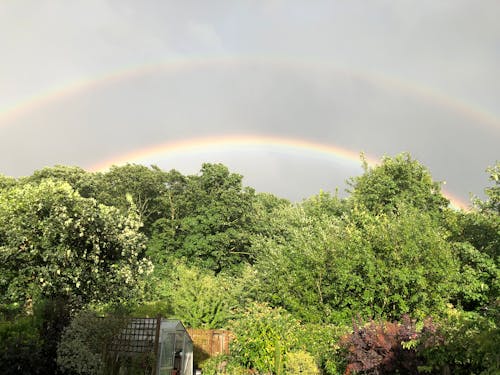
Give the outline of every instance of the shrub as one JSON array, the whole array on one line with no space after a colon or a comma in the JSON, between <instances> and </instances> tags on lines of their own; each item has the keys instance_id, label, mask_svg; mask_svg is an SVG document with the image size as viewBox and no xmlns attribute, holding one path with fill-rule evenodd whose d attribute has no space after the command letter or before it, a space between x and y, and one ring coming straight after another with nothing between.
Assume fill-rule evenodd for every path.
<instances>
[{"instance_id":1,"label":"shrub","mask_svg":"<svg viewBox=\"0 0 500 375\"><path fill-rule=\"evenodd\" d=\"M225 354L223 354L210 358L201 363L201 367L204 375L216 375L220 374L239 375L248 375L250 372L250 370L239 364L235 362L235 361L232 357Z\"/></svg>"},{"instance_id":2,"label":"shrub","mask_svg":"<svg viewBox=\"0 0 500 375\"><path fill-rule=\"evenodd\" d=\"M127 321L125 318L120 316L104 318L98 316L95 312L84 310L74 317L70 324L63 333L57 351L57 362L61 370L72 373L82 375L93 375L102 374L106 366L106 347L117 332Z\"/></svg>"},{"instance_id":3,"label":"shrub","mask_svg":"<svg viewBox=\"0 0 500 375\"><path fill-rule=\"evenodd\" d=\"M319 375L320 372L313 356L309 353L300 349L299 351L294 351L286 353L286 359L285 364L286 374L291 375L298 375L302 374L315 375Z\"/></svg>"},{"instance_id":4,"label":"shrub","mask_svg":"<svg viewBox=\"0 0 500 375\"><path fill-rule=\"evenodd\" d=\"M299 348L311 354L315 360L317 366L321 369L323 374L328 375L335 375L341 373L346 366L344 354L339 344L340 338L348 333L352 328L348 326L337 326L330 324L306 324L301 326L300 331L300 337Z\"/></svg>"},{"instance_id":5,"label":"shrub","mask_svg":"<svg viewBox=\"0 0 500 375\"><path fill-rule=\"evenodd\" d=\"M13 321L6 321L0 322L0 373L5 375L26 374L31 374L35 375L44 373L44 360L42 355L43 343L39 333L37 324L33 317L23 317Z\"/></svg>"},{"instance_id":6,"label":"shrub","mask_svg":"<svg viewBox=\"0 0 500 375\"><path fill-rule=\"evenodd\" d=\"M267 304L255 303L247 308L238 320L234 321L232 328L235 338L231 343L230 347L233 360L238 364L246 368L250 368L265 373L282 374L285 363L285 355L295 347L298 341L297 335L299 331L299 322L292 317L289 313L282 309L278 308L270 308Z\"/></svg>"},{"instance_id":7,"label":"shrub","mask_svg":"<svg viewBox=\"0 0 500 375\"><path fill-rule=\"evenodd\" d=\"M397 373L412 374L418 374L418 366L419 364L416 351L414 348L420 336L416 329L415 321L411 320L408 316L404 316L401 323L385 322L378 322L372 321L362 327L360 323L353 323L353 333L342 338L341 344L347 351L347 357L348 363L346 373L362 372L366 374L392 374Z\"/></svg>"},{"instance_id":8,"label":"shrub","mask_svg":"<svg viewBox=\"0 0 500 375\"><path fill-rule=\"evenodd\" d=\"M489 375L497 374L500 367L500 355L498 349L500 341L500 329L498 325L499 317L498 308L492 306L491 316L485 316L475 312L465 312L454 309L449 309L447 315L433 331L423 330L422 335L423 341L420 350L426 362L426 370L431 371L448 372L455 375L476 374Z\"/></svg>"}]
</instances>

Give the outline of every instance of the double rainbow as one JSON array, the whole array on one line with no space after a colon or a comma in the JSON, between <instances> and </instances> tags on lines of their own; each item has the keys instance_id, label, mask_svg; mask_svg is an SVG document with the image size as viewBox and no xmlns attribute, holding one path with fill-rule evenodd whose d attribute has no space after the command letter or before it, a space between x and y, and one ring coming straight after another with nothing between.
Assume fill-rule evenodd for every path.
<instances>
[{"instance_id":1,"label":"double rainbow","mask_svg":"<svg viewBox=\"0 0 500 375\"><path fill-rule=\"evenodd\" d=\"M164 62L131 66L96 76L83 78L39 93L0 110L0 129L4 126L9 126L17 117L69 96L100 89L102 87L130 79L161 72L174 72L182 70L224 66L228 67L256 64L263 64L285 69L305 68L345 75L377 85L384 88L415 96L434 103L450 111L458 113L467 118L473 119L476 123L495 130L500 129L500 120L487 111L474 107L460 100L450 97L428 87L411 82L392 78L385 75L336 67L330 63L304 60L254 58L250 57L224 57L220 58L186 58L172 59ZM255 135L238 135L176 141L169 143L155 145L110 159L97 164L91 168L97 170L104 169L113 164L122 164L128 162L144 162L176 155L219 150L232 148L257 147L261 149L279 149L286 153L301 153L307 156L316 155L330 159L354 161L359 163L359 153L354 151L331 145L322 144L304 140L279 137ZM454 206L464 208L468 205L448 192L444 192ZM377 160L372 157L366 157L369 164L376 164Z\"/></svg>"}]
</instances>

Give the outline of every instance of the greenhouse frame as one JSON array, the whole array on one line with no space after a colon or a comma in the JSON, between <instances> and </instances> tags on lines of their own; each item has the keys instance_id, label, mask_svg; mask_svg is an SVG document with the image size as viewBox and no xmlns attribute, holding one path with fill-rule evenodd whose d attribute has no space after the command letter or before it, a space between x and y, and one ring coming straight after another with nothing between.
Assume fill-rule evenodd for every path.
<instances>
[{"instance_id":1,"label":"greenhouse frame","mask_svg":"<svg viewBox=\"0 0 500 375\"><path fill-rule=\"evenodd\" d=\"M112 369L111 374L128 375L193 375L193 342L186 329L180 320L165 319L159 318L132 318L115 338L108 349L108 355L111 355Z\"/></svg>"}]
</instances>

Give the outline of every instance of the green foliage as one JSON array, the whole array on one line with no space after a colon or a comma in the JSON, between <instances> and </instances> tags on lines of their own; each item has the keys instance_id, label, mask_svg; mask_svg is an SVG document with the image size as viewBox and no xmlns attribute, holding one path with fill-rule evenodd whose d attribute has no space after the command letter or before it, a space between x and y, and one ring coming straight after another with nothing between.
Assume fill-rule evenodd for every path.
<instances>
[{"instance_id":1,"label":"green foliage","mask_svg":"<svg viewBox=\"0 0 500 375\"><path fill-rule=\"evenodd\" d=\"M447 241L448 233L436 223L431 214L426 213L408 205L398 205L396 213L374 215L362 210L354 210L348 225L344 229L349 243L356 243L366 249L365 264L361 270L355 269L350 272L360 275L363 281L363 292L357 297L363 302L358 311L371 307L371 316L379 316L395 320L405 313L420 318L443 310L459 278L458 265Z\"/></svg>"},{"instance_id":2,"label":"green foliage","mask_svg":"<svg viewBox=\"0 0 500 375\"><path fill-rule=\"evenodd\" d=\"M152 301L148 300L142 301L138 304L134 306L130 306L130 315L134 316L141 317L153 318L159 315L163 317L167 317L173 315L173 309L171 303L167 298L162 300L154 300ZM158 280L152 278L150 281L156 283Z\"/></svg>"},{"instance_id":3,"label":"green foliage","mask_svg":"<svg viewBox=\"0 0 500 375\"><path fill-rule=\"evenodd\" d=\"M308 216L317 216L315 217L327 216L340 217L347 212L347 201L339 198L337 194L333 195L327 192L322 191L316 195L304 200L301 204L301 206L304 210Z\"/></svg>"},{"instance_id":4,"label":"green foliage","mask_svg":"<svg viewBox=\"0 0 500 375\"><path fill-rule=\"evenodd\" d=\"M94 196L99 203L118 208L122 213L127 214L130 205L128 196L131 198L135 205L140 218L144 225L143 229L145 233L150 234L154 222L159 219L166 216L169 212L166 201L172 173L168 173L155 166L150 168L140 165L128 164L124 166L112 166L108 172L96 174L95 178L98 189Z\"/></svg>"},{"instance_id":5,"label":"green foliage","mask_svg":"<svg viewBox=\"0 0 500 375\"><path fill-rule=\"evenodd\" d=\"M154 226L148 253L156 264L161 264L172 257L184 259L187 263L217 272L225 270L238 269L241 264L251 262L249 231L252 227L254 190L242 187L242 176L229 172L227 168L220 164L203 164L200 175L189 176L185 178L179 178L175 193L168 196L171 214L157 221Z\"/></svg>"},{"instance_id":6,"label":"green foliage","mask_svg":"<svg viewBox=\"0 0 500 375\"><path fill-rule=\"evenodd\" d=\"M500 340L499 313L498 306L493 306L491 311L485 316L475 312L465 312L451 308L447 311L447 315L439 322L439 330L432 335L439 338L435 345L427 345L422 352L428 368L437 371L445 370L452 374L479 374L490 375L497 374L500 367L500 355L498 351Z\"/></svg>"},{"instance_id":7,"label":"green foliage","mask_svg":"<svg viewBox=\"0 0 500 375\"><path fill-rule=\"evenodd\" d=\"M484 190L487 196L487 201L482 201L478 199L475 199L474 203L483 213L487 213L496 215L500 214L500 162L497 161L495 165L486 169L489 174L489 178L492 183L493 181L493 186L488 187Z\"/></svg>"},{"instance_id":8,"label":"green foliage","mask_svg":"<svg viewBox=\"0 0 500 375\"><path fill-rule=\"evenodd\" d=\"M38 185L27 184L13 188L0 196L0 303L28 303L38 296L45 297L65 296L73 298L73 302L86 303L93 301L125 299L135 297L141 286L140 277L150 271L151 266L148 261L140 258L145 239L137 232L141 224L132 208L127 216L121 215L117 209L97 204L93 199L83 198L66 183L49 180L44 180Z\"/></svg>"},{"instance_id":9,"label":"green foliage","mask_svg":"<svg viewBox=\"0 0 500 375\"><path fill-rule=\"evenodd\" d=\"M44 374L43 340L40 336L40 323L34 316L29 317L23 317L13 321L0 321L0 373L7 375L28 374Z\"/></svg>"},{"instance_id":10,"label":"green foliage","mask_svg":"<svg viewBox=\"0 0 500 375\"><path fill-rule=\"evenodd\" d=\"M285 365L286 374L293 375L307 374L310 375L319 375L320 371L316 364L313 356L307 352L302 350L292 351L286 354L286 367Z\"/></svg>"},{"instance_id":11,"label":"green foliage","mask_svg":"<svg viewBox=\"0 0 500 375\"><path fill-rule=\"evenodd\" d=\"M300 328L298 347L312 355L315 360L315 364L322 370L323 374L330 375L336 375L342 373L346 366L344 354L339 344L341 337L350 332L351 327L347 325L338 326L330 324L302 324Z\"/></svg>"},{"instance_id":12,"label":"green foliage","mask_svg":"<svg viewBox=\"0 0 500 375\"><path fill-rule=\"evenodd\" d=\"M5 190L12 187L16 185L17 183L16 179L6 176L0 174L0 192L3 190Z\"/></svg>"},{"instance_id":13,"label":"green foliage","mask_svg":"<svg viewBox=\"0 0 500 375\"><path fill-rule=\"evenodd\" d=\"M350 184L353 188L351 197L356 203L364 205L370 212L394 212L397 208L399 203L403 202L424 211L431 212L439 211L448 206L449 201L441 195L439 183L433 181L429 171L407 153L403 153L392 158L384 157L381 164L372 168L368 168L365 162L365 173L361 176L350 179Z\"/></svg>"},{"instance_id":14,"label":"green foliage","mask_svg":"<svg viewBox=\"0 0 500 375\"><path fill-rule=\"evenodd\" d=\"M69 305L64 300L58 299L46 300L37 302L33 307L33 314L28 316L21 313L11 320L0 320L0 374L17 374L21 373L32 374L52 374L58 372L55 360L57 344L63 329L68 323L68 315Z\"/></svg>"},{"instance_id":15,"label":"green foliage","mask_svg":"<svg viewBox=\"0 0 500 375\"><path fill-rule=\"evenodd\" d=\"M224 328L232 316L232 312L237 305L236 294L238 290L232 277L221 274L216 275L211 271L194 267L190 267L178 262L173 262L166 278L161 281L162 275L157 281L157 286L154 297L169 304L169 314L183 321L184 325L195 328Z\"/></svg>"},{"instance_id":16,"label":"green foliage","mask_svg":"<svg viewBox=\"0 0 500 375\"><path fill-rule=\"evenodd\" d=\"M212 357L202 362L200 366L204 375L217 375L221 374L236 375L246 375L250 374L249 369L242 366L234 361L232 357L224 354Z\"/></svg>"},{"instance_id":17,"label":"green foliage","mask_svg":"<svg viewBox=\"0 0 500 375\"><path fill-rule=\"evenodd\" d=\"M456 289L451 300L454 304L459 306L468 311L479 311L491 305L498 298L500 290L500 269L495 261L486 253L482 252L467 242L461 242L453 244L453 251L459 260L460 274Z\"/></svg>"},{"instance_id":18,"label":"green foliage","mask_svg":"<svg viewBox=\"0 0 500 375\"><path fill-rule=\"evenodd\" d=\"M301 207L290 206L274 213L269 224L271 228L270 235L255 237L253 243L254 250L259 256L255 265L257 281L257 295L274 306L281 306L302 320L313 322L327 321L331 314L331 307L328 293L332 286L330 279L335 271L330 266L335 257L334 250L335 233L339 227L338 219L326 216L309 216Z\"/></svg>"},{"instance_id":19,"label":"green foliage","mask_svg":"<svg viewBox=\"0 0 500 375\"><path fill-rule=\"evenodd\" d=\"M116 334L127 324L128 320L123 316L117 315L105 317L98 316L95 312L88 310L81 310L72 320L68 327L65 329L57 350L57 362L60 369L68 373L83 375L98 375L106 373L107 364L108 360L107 355L107 348Z\"/></svg>"},{"instance_id":20,"label":"green foliage","mask_svg":"<svg viewBox=\"0 0 500 375\"><path fill-rule=\"evenodd\" d=\"M296 347L298 340L299 322L293 318L290 314L283 310L278 308L271 308L264 304L254 303L247 308L233 323L232 328L235 338L230 345L230 349L233 360L241 366L266 373L282 374L284 367L286 354Z\"/></svg>"},{"instance_id":21,"label":"green foliage","mask_svg":"<svg viewBox=\"0 0 500 375\"><path fill-rule=\"evenodd\" d=\"M279 231L286 227L279 228L271 223L275 215L287 207L292 205L288 200L277 197L269 193L257 193L253 202L253 216L251 232L252 232L252 236L272 236L275 234L279 235ZM259 256L255 252L255 248L252 248L252 255L255 257ZM252 243L253 239L251 239Z\"/></svg>"},{"instance_id":22,"label":"green foliage","mask_svg":"<svg viewBox=\"0 0 500 375\"><path fill-rule=\"evenodd\" d=\"M495 186L485 190L489 199L483 202L478 199L474 201L475 209L467 212L453 212L448 215L446 223L451 233L450 241L459 260L462 276L455 297L452 302L459 305L466 310L474 310L479 311L493 304L497 301L500 290L500 269L498 265L500 258L500 216L498 211L499 189L498 173L499 167L498 162L496 167L489 170L491 174L490 179L495 182Z\"/></svg>"},{"instance_id":23,"label":"green foliage","mask_svg":"<svg viewBox=\"0 0 500 375\"><path fill-rule=\"evenodd\" d=\"M488 170L493 185L486 189L487 200L474 200L474 209L467 212L447 209L448 203L427 169L404 153L369 169L366 162L364 175L351 179L352 195L344 200L323 191L297 205L268 193L258 194L242 185L242 177L220 164L204 164L198 175L185 176L178 172L133 165L112 168L107 173L89 173L80 168L59 166L36 171L32 176L17 180L0 175L0 318L0 373L56 373L55 350L62 332L76 308L87 305L102 308L119 302L136 316L176 316L187 326L199 328L227 328L231 320L236 337L230 354L204 362L204 373L246 374L253 370L262 373L309 373L340 374L347 368L346 357L339 342L353 316L394 320L407 313L423 321L428 315L439 319L437 328L428 326L401 346L397 334L404 324L394 324L394 333L374 329L374 342L381 339L388 349L417 351L420 371L435 373L446 371L456 374L493 374L498 368L498 315L500 227L499 203L500 163ZM88 310L74 318L59 344L59 365L69 373L98 373L103 371L103 351L113 328ZM130 366L142 366L148 358L130 358ZM152 257L156 272L150 275L151 265L144 255ZM148 302L141 302L146 285ZM445 307L451 302L457 309ZM33 312L36 318L24 316Z\"/></svg>"},{"instance_id":24,"label":"green foliage","mask_svg":"<svg viewBox=\"0 0 500 375\"><path fill-rule=\"evenodd\" d=\"M268 301L271 305L283 307L302 320L308 322L347 322L358 313L366 317L378 316L394 319L407 312L421 317L444 308L458 278L458 266L446 238L448 234L428 215L411 206L403 207L399 205L398 213L374 214L360 207L355 207L341 219L327 215L308 215L299 207L287 208L274 216L277 227L287 224L280 236L266 237L262 236L253 240L259 256L255 266L260 298Z\"/></svg>"},{"instance_id":25,"label":"green foliage","mask_svg":"<svg viewBox=\"0 0 500 375\"><path fill-rule=\"evenodd\" d=\"M92 197L99 191L99 187L97 186L95 176L92 174L79 167L75 167L58 165L53 167L47 167L36 171L30 176L20 179L20 184L39 184L45 180L54 180L67 183L83 197L87 198Z\"/></svg>"}]
</instances>

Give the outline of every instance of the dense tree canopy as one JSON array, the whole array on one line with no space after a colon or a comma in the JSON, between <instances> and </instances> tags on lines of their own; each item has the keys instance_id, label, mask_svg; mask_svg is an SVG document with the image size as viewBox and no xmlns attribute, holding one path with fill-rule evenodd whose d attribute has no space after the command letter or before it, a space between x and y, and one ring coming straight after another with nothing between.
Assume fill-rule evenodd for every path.
<instances>
[{"instance_id":1,"label":"dense tree canopy","mask_svg":"<svg viewBox=\"0 0 500 375\"><path fill-rule=\"evenodd\" d=\"M175 317L194 328L233 328L236 335L231 354L199 364L208 375L222 366L231 373L248 373L248 369L272 372L339 374L361 368L367 374L389 370L380 364L400 363L411 357L413 373L417 368L428 373L493 374L500 365L498 354L500 271L499 163L488 169L492 186L486 187L484 201L476 198L470 211L453 209L426 168L407 154L384 158L379 165L365 169L363 175L350 179L351 191L345 198L323 191L297 204L268 193L258 193L243 184L243 177L220 164L203 164L198 175L185 175L177 171L137 165L114 166L107 172L91 173L77 167L58 166L34 172L33 176L17 179L0 176L0 366L1 373L33 352L23 367L34 373L57 372L56 347L68 355L59 361L59 368L88 374L85 357L78 364L72 357L81 340L92 343L85 355L92 357L99 338L85 329L85 315L73 315L82 307L94 318L110 309L110 302L120 302L132 315Z\"/></svg>"},{"instance_id":2,"label":"dense tree canopy","mask_svg":"<svg viewBox=\"0 0 500 375\"><path fill-rule=\"evenodd\" d=\"M241 175L230 173L226 166L219 164L204 164L199 175L190 176L185 179L178 177L175 186L175 191L168 195L169 199L170 214L155 223L150 245L150 256L159 261L171 257L182 258L188 263L194 264L217 272L237 266L243 262L251 261L249 234L252 228L253 220L253 209L254 193L253 189L243 188Z\"/></svg>"},{"instance_id":3,"label":"dense tree canopy","mask_svg":"<svg viewBox=\"0 0 500 375\"><path fill-rule=\"evenodd\" d=\"M404 202L424 211L433 212L447 207L449 202L441 193L440 184L432 180L431 174L425 167L405 153L392 158L384 157L381 164L371 168L364 162L365 174L350 180L350 184L353 188L351 196L356 202L365 206L370 212L390 212L396 210L400 202Z\"/></svg>"},{"instance_id":4,"label":"dense tree canopy","mask_svg":"<svg viewBox=\"0 0 500 375\"><path fill-rule=\"evenodd\" d=\"M98 202L106 205L115 207L120 209L120 211L126 213L129 207L128 197L131 197L137 209L140 218L144 226L144 231L149 234L152 226L155 221L167 214L167 206L165 201L165 197L169 187L169 173L163 171L154 165L150 168L144 166L128 164L124 166L112 166L108 172L96 174L95 178L98 189L94 196Z\"/></svg>"},{"instance_id":5,"label":"dense tree canopy","mask_svg":"<svg viewBox=\"0 0 500 375\"><path fill-rule=\"evenodd\" d=\"M141 259L141 254L144 250L144 237L137 232L141 224L132 208L126 217L115 208L100 205L93 199L83 198L66 183L44 179L39 185L25 184L8 190L0 196L0 293L3 303L26 303L37 297L47 297L62 296L79 298L82 302L112 300L118 298L125 298L133 293L138 276L149 271L150 267L147 261Z\"/></svg>"},{"instance_id":6,"label":"dense tree canopy","mask_svg":"<svg viewBox=\"0 0 500 375\"><path fill-rule=\"evenodd\" d=\"M256 267L261 296L274 305L283 307L307 321L321 321L325 322L349 320L358 314L368 317L379 317L396 318L405 313L421 316L444 308L459 278L457 264L446 238L446 233L429 216L409 206L403 209L399 207L400 214L383 214L375 215L363 209L355 208L348 218L341 219L327 214L308 216L300 206L288 209L275 219L279 228L286 222L290 230L279 237L262 237L254 241L260 255Z\"/></svg>"}]
</instances>

